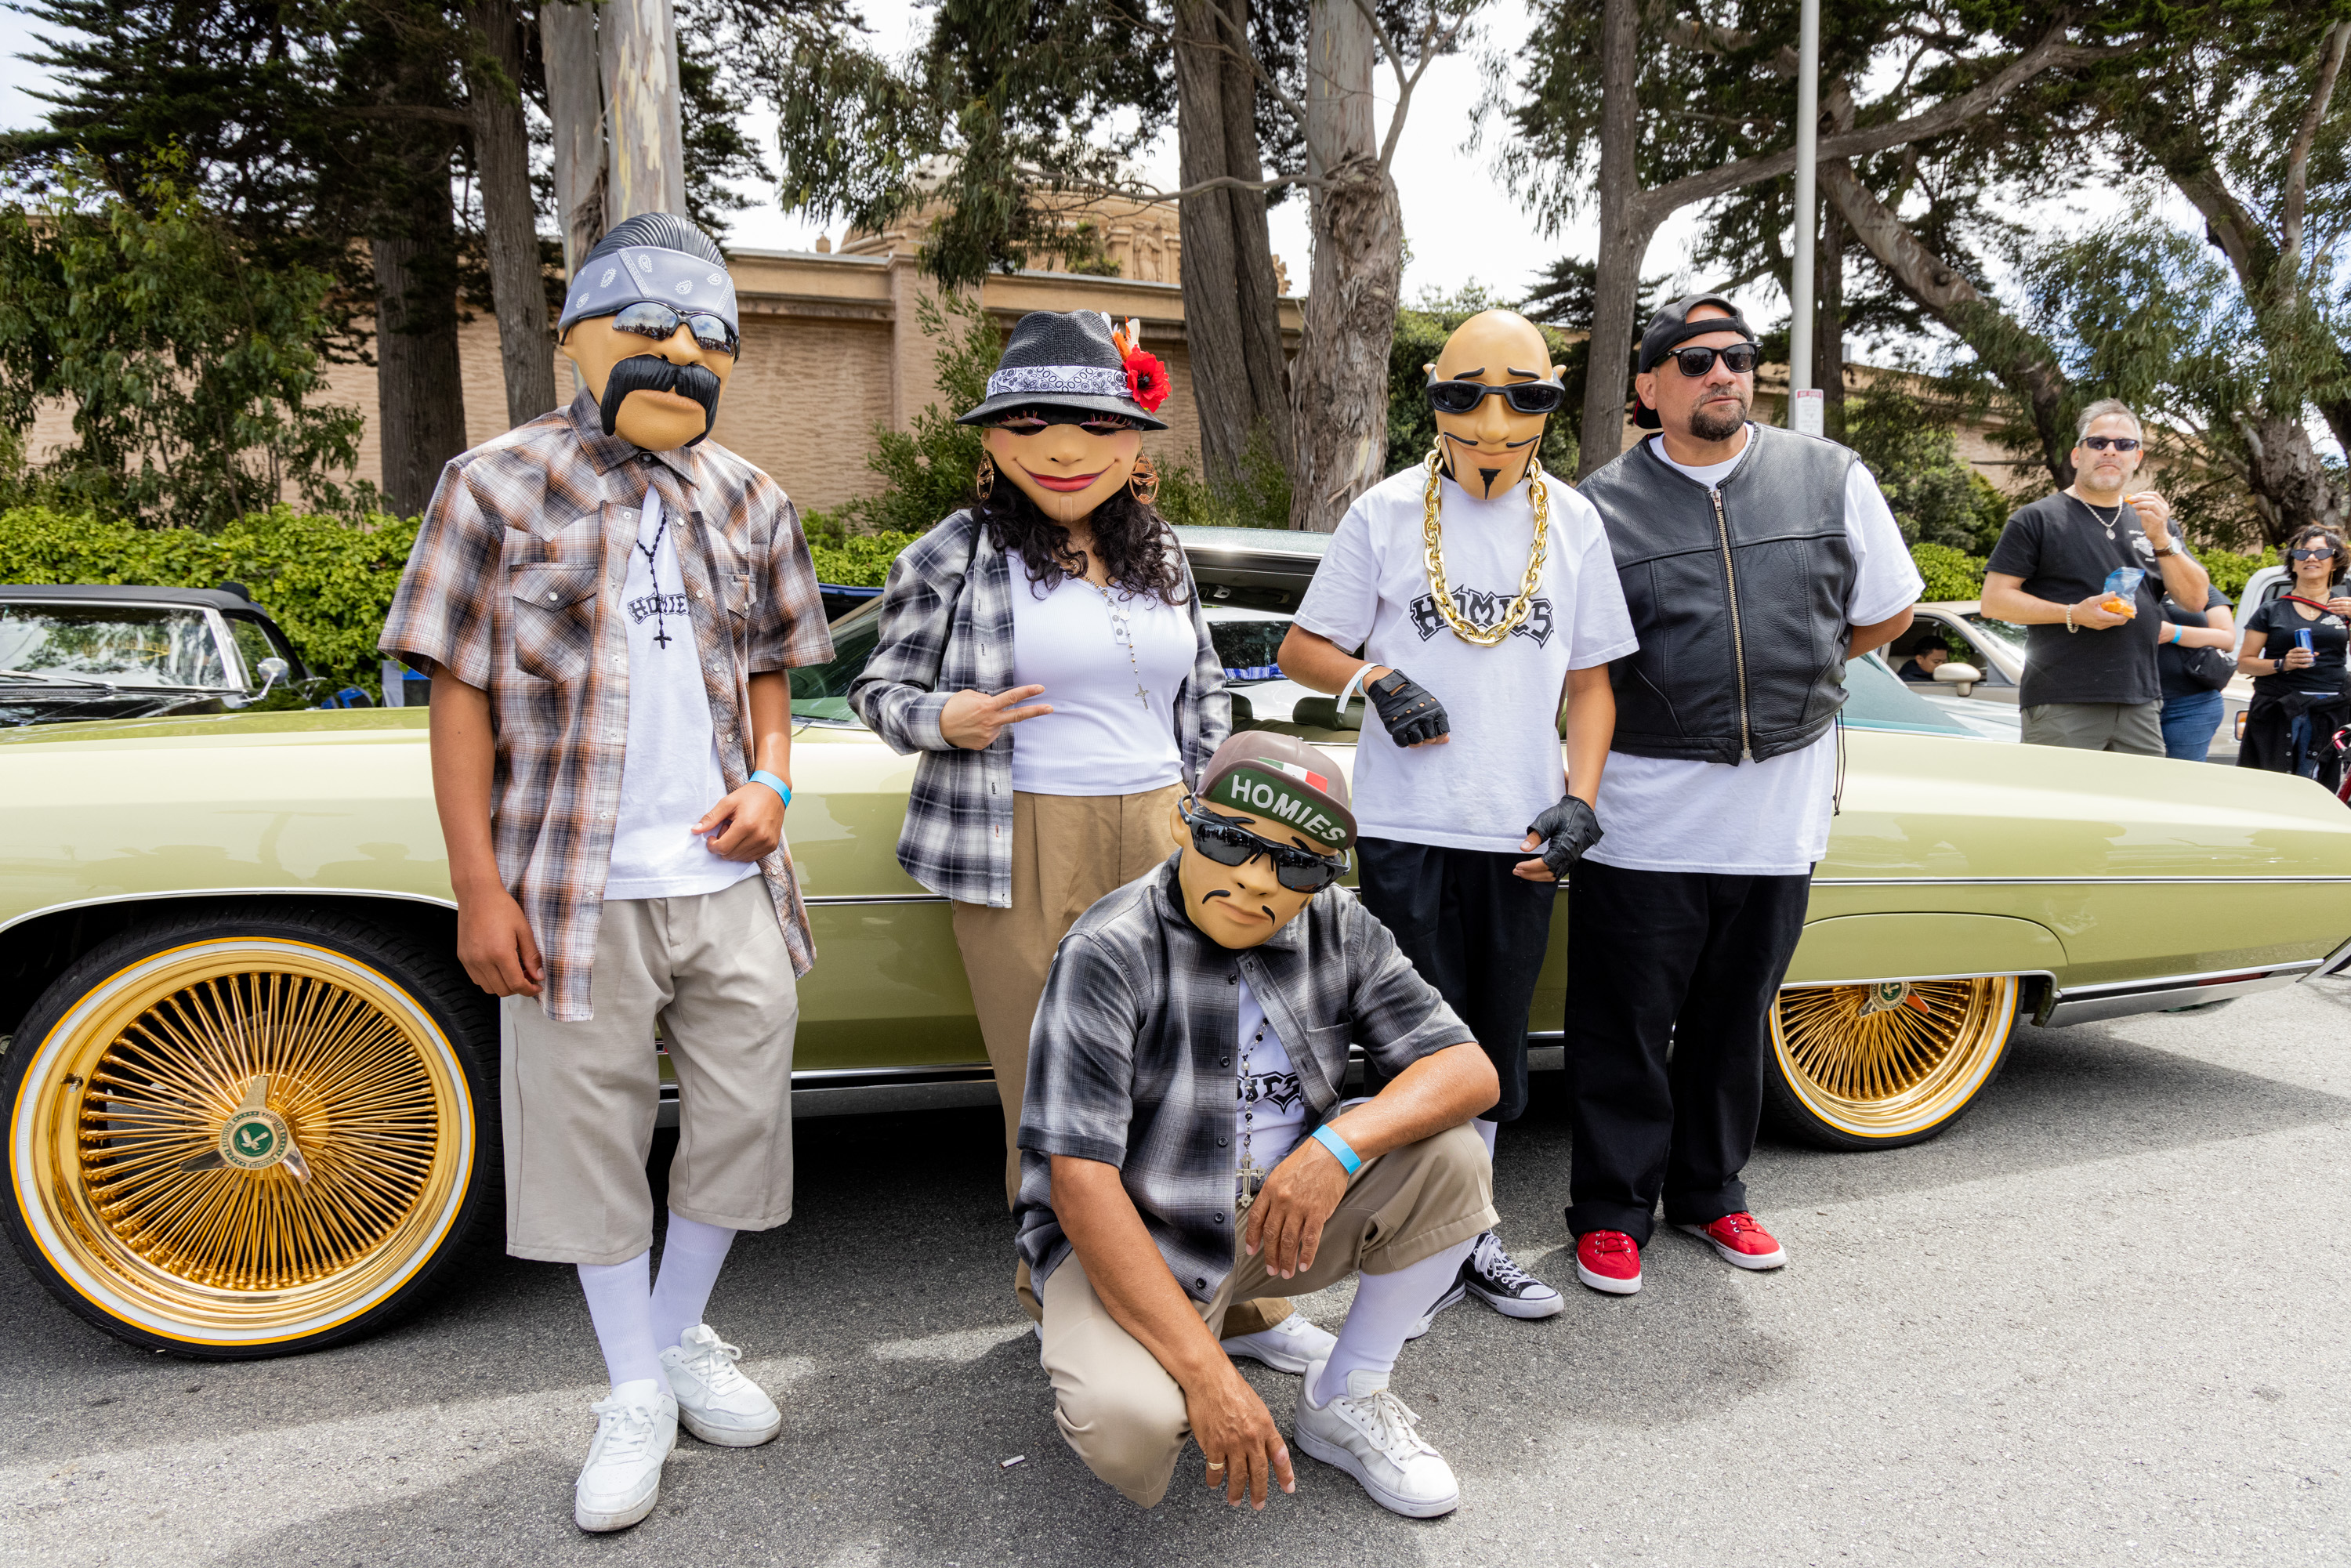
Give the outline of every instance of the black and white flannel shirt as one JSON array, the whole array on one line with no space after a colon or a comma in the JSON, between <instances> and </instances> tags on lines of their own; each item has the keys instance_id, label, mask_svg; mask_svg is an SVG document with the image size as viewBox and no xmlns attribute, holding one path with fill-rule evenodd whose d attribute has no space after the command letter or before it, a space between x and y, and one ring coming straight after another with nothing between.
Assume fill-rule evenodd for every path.
<instances>
[{"instance_id":1,"label":"black and white flannel shirt","mask_svg":"<svg viewBox=\"0 0 2351 1568\"><path fill-rule=\"evenodd\" d=\"M989 532L968 510L946 517L895 558L887 577L875 652L849 688L849 703L873 732L900 755L921 753L897 848L899 862L922 885L952 901L1010 908L1013 824L1012 751L1019 726L1007 727L985 751L958 747L943 737L939 717L948 699L965 688L992 695L1014 686L1013 568ZM1195 665L1175 699L1176 733L1185 780L1191 784L1230 730L1230 698L1189 570L1173 539L1197 644Z\"/></svg>"},{"instance_id":2,"label":"black and white flannel shirt","mask_svg":"<svg viewBox=\"0 0 2351 1568\"><path fill-rule=\"evenodd\" d=\"M1235 952L1201 935L1182 910L1177 856L1092 906L1059 947L1033 1026L1020 1132L1021 1179L1016 1211L1019 1246L1040 1285L1071 1249L1050 1204L1050 1156L1071 1155L1113 1166L1170 1270L1191 1298L1208 1301L1232 1266L1235 1250L1238 981L1245 978L1280 1037L1318 1125L1341 1102L1351 1042L1391 1076L1420 1059L1474 1037L1400 952L1388 930L1344 887L1326 889L1262 946Z\"/></svg>"}]
</instances>

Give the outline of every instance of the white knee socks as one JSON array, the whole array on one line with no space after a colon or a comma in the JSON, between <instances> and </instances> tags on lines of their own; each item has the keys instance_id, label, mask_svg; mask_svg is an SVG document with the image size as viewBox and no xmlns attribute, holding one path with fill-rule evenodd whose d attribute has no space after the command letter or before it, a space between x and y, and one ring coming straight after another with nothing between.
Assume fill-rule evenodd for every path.
<instances>
[{"instance_id":1,"label":"white knee socks","mask_svg":"<svg viewBox=\"0 0 2351 1568\"><path fill-rule=\"evenodd\" d=\"M1346 1390L1349 1374L1363 1369L1384 1375L1392 1372L1409 1331L1452 1282L1475 1241L1465 1241L1405 1268L1386 1273L1364 1273L1358 1277L1356 1295L1319 1382L1309 1396L1318 1408Z\"/></svg>"},{"instance_id":2,"label":"white knee socks","mask_svg":"<svg viewBox=\"0 0 2351 1568\"><path fill-rule=\"evenodd\" d=\"M663 1350L679 1343L684 1331L702 1322L708 1300L737 1231L691 1220L672 1212L669 1218L659 1274L651 1295L650 1325L655 1345Z\"/></svg>"},{"instance_id":3,"label":"white knee socks","mask_svg":"<svg viewBox=\"0 0 2351 1568\"><path fill-rule=\"evenodd\" d=\"M616 1388L626 1383L651 1380L664 1396L671 1391L658 1358L658 1346L651 1326L650 1252L614 1265L578 1265L578 1271L612 1385Z\"/></svg>"}]
</instances>

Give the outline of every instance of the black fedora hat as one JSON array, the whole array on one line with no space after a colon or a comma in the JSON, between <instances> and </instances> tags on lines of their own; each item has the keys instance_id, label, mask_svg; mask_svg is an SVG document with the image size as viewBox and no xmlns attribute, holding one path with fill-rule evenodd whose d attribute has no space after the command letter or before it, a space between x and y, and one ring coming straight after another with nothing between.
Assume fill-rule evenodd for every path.
<instances>
[{"instance_id":1,"label":"black fedora hat","mask_svg":"<svg viewBox=\"0 0 2351 1568\"><path fill-rule=\"evenodd\" d=\"M958 417L957 423L978 424L1027 406L1123 415L1144 430L1165 430L1166 423L1136 402L1130 389L1123 358L1113 342L1111 320L1101 312L1085 310L1066 313L1031 312L1015 327L996 371L988 378L987 400Z\"/></svg>"}]
</instances>

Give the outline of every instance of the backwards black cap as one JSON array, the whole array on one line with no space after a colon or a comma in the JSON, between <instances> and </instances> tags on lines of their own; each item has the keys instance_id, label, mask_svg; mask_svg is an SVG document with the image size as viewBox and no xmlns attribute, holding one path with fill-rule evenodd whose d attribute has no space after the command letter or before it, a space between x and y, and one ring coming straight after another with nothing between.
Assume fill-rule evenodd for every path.
<instances>
[{"instance_id":1,"label":"backwards black cap","mask_svg":"<svg viewBox=\"0 0 2351 1568\"><path fill-rule=\"evenodd\" d=\"M1661 308L1648 322L1642 338L1637 365L1639 372L1650 371L1676 348L1693 338L1720 331L1735 331L1753 343L1756 336L1735 305L1726 295L1702 292ZM1635 398L1635 424L1640 428L1653 430L1663 428L1656 411ZM1699 307L1711 305L1729 314L1689 320L1689 312Z\"/></svg>"}]
</instances>

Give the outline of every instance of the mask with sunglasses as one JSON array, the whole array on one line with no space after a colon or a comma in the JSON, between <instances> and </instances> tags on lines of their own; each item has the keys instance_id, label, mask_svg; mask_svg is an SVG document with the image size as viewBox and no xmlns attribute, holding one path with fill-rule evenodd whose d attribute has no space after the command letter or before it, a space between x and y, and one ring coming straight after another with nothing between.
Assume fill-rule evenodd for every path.
<instances>
[{"instance_id":1,"label":"mask with sunglasses","mask_svg":"<svg viewBox=\"0 0 2351 1568\"><path fill-rule=\"evenodd\" d=\"M1350 862L1344 851L1332 858L1265 838L1193 802L1178 808L1191 833L1192 847L1207 860L1227 867L1244 866L1261 855L1269 857L1278 883L1290 892L1314 894L1338 882L1348 872Z\"/></svg>"}]
</instances>

